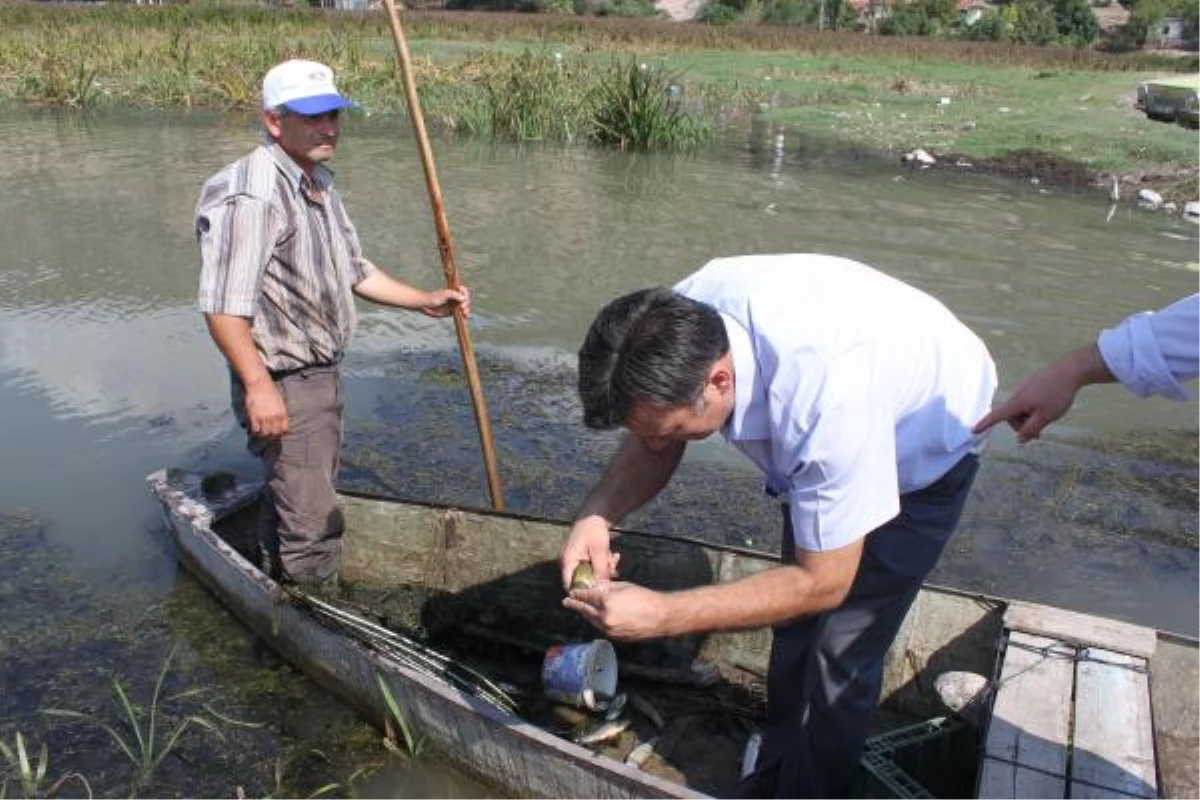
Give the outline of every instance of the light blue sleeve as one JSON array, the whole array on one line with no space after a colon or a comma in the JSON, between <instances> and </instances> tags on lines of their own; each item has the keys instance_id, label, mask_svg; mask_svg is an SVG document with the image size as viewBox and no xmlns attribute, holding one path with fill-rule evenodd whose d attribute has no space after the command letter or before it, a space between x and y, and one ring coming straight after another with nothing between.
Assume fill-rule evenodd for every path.
<instances>
[{"instance_id":1,"label":"light blue sleeve","mask_svg":"<svg viewBox=\"0 0 1200 800\"><path fill-rule=\"evenodd\" d=\"M1125 387L1140 397L1158 395L1176 400L1188 400L1193 396L1180 382L1195 379L1200 372L1200 295L1194 294L1156 311L1141 312L1128 317L1115 327L1103 331L1098 338L1097 345L1108 368Z\"/></svg>"}]
</instances>

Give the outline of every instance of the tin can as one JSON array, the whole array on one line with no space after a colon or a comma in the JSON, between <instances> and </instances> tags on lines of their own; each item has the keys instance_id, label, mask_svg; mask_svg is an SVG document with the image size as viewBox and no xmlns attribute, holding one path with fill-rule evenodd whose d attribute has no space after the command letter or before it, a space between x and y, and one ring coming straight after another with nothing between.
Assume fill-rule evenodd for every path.
<instances>
[{"instance_id":1,"label":"tin can","mask_svg":"<svg viewBox=\"0 0 1200 800\"><path fill-rule=\"evenodd\" d=\"M543 691L549 699L592 710L602 710L616 693L618 674L618 663L614 647L609 641L602 639L584 643L566 643L553 645L546 651L542 669Z\"/></svg>"}]
</instances>

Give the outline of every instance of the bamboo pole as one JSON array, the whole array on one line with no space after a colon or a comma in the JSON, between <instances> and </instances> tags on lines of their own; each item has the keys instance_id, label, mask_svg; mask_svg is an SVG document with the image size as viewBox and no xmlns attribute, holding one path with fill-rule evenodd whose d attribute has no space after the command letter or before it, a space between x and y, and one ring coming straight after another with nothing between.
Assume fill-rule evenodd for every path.
<instances>
[{"instance_id":1,"label":"bamboo pole","mask_svg":"<svg viewBox=\"0 0 1200 800\"><path fill-rule=\"evenodd\" d=\"M455 289L460 287L451 239L430 145L412 72L411 62L406 40L394 0L384 0L397 53L399 69L417 143L419 148L438 238L438 245L448 288ZM506 509L499 479L490 423L469 332L461 309L455 309L454 320L459 346L470 391L484 459L489 492L493 508L498 511Z\"/></svg>"}]
</instances>

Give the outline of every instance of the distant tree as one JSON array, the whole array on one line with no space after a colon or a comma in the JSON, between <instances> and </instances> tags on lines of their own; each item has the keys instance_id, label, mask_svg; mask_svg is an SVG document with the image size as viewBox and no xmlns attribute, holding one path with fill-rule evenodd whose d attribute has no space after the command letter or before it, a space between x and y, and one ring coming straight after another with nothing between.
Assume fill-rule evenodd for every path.
<instances>
[{"instance_id":1,"label":"distant tree","mask_svg":"<svg viewBox=\"0 0 1200 800\"><path fill-rule=\"evenodd\" d=\"M879 32L884 35L909 36L933 36L938 35L952 28L958 21L957 5L955 0L914 0L894 6L891 14L880 23Z\"/></svg>"},{"instance_id":2,"label":"distant tree","mask_svg":"<svg viewBox=\"0 0 1200 800\"><path fill-rule=\"evenodd\" d=\"M1183 10L1183 16L1184 20L1183 33L1184 40L1188 47L1195 49L1200 41L1200 4L1194 2L1186 4Z\"/></svg>"},{"instance_id":3,"label":"distant tree","mask_svg":"<svg viewBox=\"0 0 1200 800\"><path fill-rule=\"evenodd\" d=\"M827 30L841 30L853 27L856 12L847 0L764 0L761 13L761 21L770 24L811 26Z\"/></svg>"},{"instance_id":4,"label":"distant tree","mask_svg":"<svg viewBox=\"0 0 1200 800\"><path fill-rule=\"evenodd\" d=\"M1062 40L1077 47L1085 47L1094 41L1099 32L1099 23L1087 0L1054 0L1054 14L1057 31Z\"/></svg>"},{"instance_id":5,"label":"distant tree","mask_svg":"<svg viewBox=\"0 0 1200 800\"><path fill-rule=\"evenodd\" d=\"M1142 47L1151 36L1152 31L1157 30L1158 26L1163 24L1163 19L1177 7L1175 3L1170 0L1140 0L1129 13L1129 18L1124 31L1128 40L1137 46Z\"/></svg>"},{"instance_id":6,"label":"distant tree","mask_svg":"<svg viewBox=\"0 0 1200 800\"><path fill-rule=\"evenodd\" d=\"M963 38L974 41L984 41L1007 42L1011 40L1009 25L1000 13L986 13L973 24L963 28L962 33Z\"/></svg>"},{"instance_id":7,"label":"distant tree","mask_svg":"<svg viewBox=\"0 0 1200 800\"><path fill-rule=\"evenodd\" d=\"M739 9L720 0L715 0L706 5L698 15L698 20L711 25L723 25L730 24L736 21L739 14Z\"/></svg>"},{"instance_id":8,"label":"distant tree","mask_svg":"<svg viewBox=\"0 0 1200 800\"><path fill-rule=\"evenodd\" d=\"M1042 0L1033 0L1029 2L1021 3L1018 7L1017 21L1013 29L1013 39L1016 43L1044 46L1056 43L1058 39L1057 23L1053 7Z\"/></svg>"}]
</instances>

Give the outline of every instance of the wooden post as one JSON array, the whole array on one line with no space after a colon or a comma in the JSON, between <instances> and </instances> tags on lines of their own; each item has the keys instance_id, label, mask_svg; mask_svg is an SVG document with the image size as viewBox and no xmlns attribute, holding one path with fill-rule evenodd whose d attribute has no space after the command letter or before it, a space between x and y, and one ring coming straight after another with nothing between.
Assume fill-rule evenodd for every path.
<instances>
[{"instance_id":1,"label":"wooden post","mask_svg":"<svg viewBox=\"0 0 1200 800\"><path fill-rule=\"evenodd\" d=\"M448 287L456 289L460 287L450 235L427 133L412 73L411 62L406 41L394 0L384 0L397 53L399 70L422 162L438 238L438 246ZM472 399L484 459L489 491L493 508L499 512L505 509L503 494L499 479L490 424L468 328L461 310L456 310L454 316L455 327L466 376Z\"/></svg>"}]
</instances>

